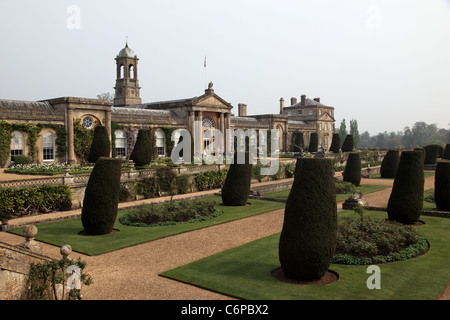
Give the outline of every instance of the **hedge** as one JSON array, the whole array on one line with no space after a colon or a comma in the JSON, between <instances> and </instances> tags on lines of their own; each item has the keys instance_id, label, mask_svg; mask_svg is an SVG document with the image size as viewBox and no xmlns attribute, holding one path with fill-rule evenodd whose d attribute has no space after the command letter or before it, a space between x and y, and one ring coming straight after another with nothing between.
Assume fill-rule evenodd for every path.
<instances>
[{"instance_id":1,"label":"hedge","mask_svg":"<svg viewBox=\"0 0 450 320\"><path fill-rule=\"evenodd\" d=\"M65 211L70 210L72 206L71 191L69 187L65 185L43 185L38 187L10 188L0 188L0 217L8 219L15 216L20 216L47 213L57 211Z\"/></svg>"},{"instance_id":2,"label":"hedge","mask_svg":"<svg viewBox=\"0 0 450 320\"><path fill-rule=\"evenodd\" d=\"M318 150L318 134L315 132L314 132L310 134L310 141L308 151L311 152L317 152Z\"/></svg>"},{"instance_id":3,"label":"hedge","mask_svg":"<svg viewBox=\"0 0 450 320\"><path fill-rule=\"evenodd\" d=\"M339 133L334 133L336 134L333 134L332 142L330 146L329 151L335 153L339 153L340 147L340 137Z\"/></svg>"},{"instance_id":4,"label":"hedge","mask_svg":"<svg viewBox=\"0 0 450 320\"><path fill-rule=\"evenodd\" d=\"M350 182L356 186L359 186L361 181L361 158L359 153L350 153L348 157L347 163L344 170L343 175L343 181L348 182Z\"/></svg>"},{"instance_id":5,"label":"hedge","mask_svg":"<svg viewBox=\"0 0 450 320\"><path fill-rule=\"evenodd\" d=\"M341 148L342 152L349 152L353 151L354 147L354 142L353 135L347 135L343 143Z\"/></svg>"},{"instance_id":6,"label":"hedge","mask_svg":"<svg viewBox=\"0 0 450 320\"><path fill-rule=\"evenodd\" d=\"M395 174L396 174L399 162L400 156L400 152L397 150L391 149L393 150L388 150L381 164L380 170L380 174L382 178L395 178Z\"/></svg>"},{"instance_id":7,"label":"hedge","mask_svg":"<svg viewBox=\"0 0 450 320\"><path fill-rule=\"evenodd\" d=\"M434 194L436 206L438 210L443 211L450 211L450 161L442 160L444 161L438 161L436 166L435 177L435 187Z\"/></svg>"}]
</instances>

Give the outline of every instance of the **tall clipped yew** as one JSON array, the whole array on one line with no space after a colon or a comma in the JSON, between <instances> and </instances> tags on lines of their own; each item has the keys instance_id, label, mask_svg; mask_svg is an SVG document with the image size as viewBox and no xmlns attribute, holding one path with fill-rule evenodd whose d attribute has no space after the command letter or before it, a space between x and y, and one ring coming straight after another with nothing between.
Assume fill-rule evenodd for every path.
<instances>
[{"instance_id":1,"label":"tall clipped yew","mask_svg":"<svg viewBox=\"0 0 450 320\"><path fill-rule=\"evenodd\" d=\"M294 135L294 139L293 144L294 144L293 149L294 152L299 152L304 149L304 143L303 132L296 131Z\"/></svg>"},{"instance_id":2,"label":"tall clipped yew","mask_svg":"<svg viewBox=\"0 0 450 320\"><path fill-rule=\"evenodd\" d=\"M81 217L82 224L87 234L92 235L109 234L113 229L117 214L120 188L121 164L121 159L115 158L100 157L95 164L89 179L85 192Z\"/></svg>"},{"instance_id":3,"label":"tall clipped yew","mask_svg":"<svg viewBox=\"0 0 450 320\"><path fill-rule=\"evenodd\" d=\"M238 162L237 152L234 154L234 158L233 162L230 166L223 186L221 192L222 201L224 205L229 206L243 206L247 204L248 197L249 197L253 166L249 160L249 155L246 151L245 155L245 159L242 164Z\"/></svg>"},{"instance_id":4,"label":"tall clipped yew","mask_svg":"<svg viewBox=\"0 0 450 320\"><path fill-rule=\"evenodd\" d=\"M317 152L318 148L318 136L317 132L314 132L310 134L310 138L309 147L308 151L311 152Z\"/></svg>"},{"instance_id":5,"label":"tall clipped yew","mask_svg":"<svg viewBox=\"0 0 450 320\"><path fill-rule=\"evenodd\" d=\"M436 206L438 210L443 211L450 211L450 161L443 160L437 162L435 174L435 185L434 194Z\"/></svg>"},{"instance_id":6,"label":"tall clipped yew","mask_svg":"<svg viewBox=\"0 0 450 320\"><path fill-rule=\"evenodd\" d=\"M417 150L415 151L404 151L401 153L400 160L396 175L394 181L392 191L388 203L387 211L389 219L395 221L405 224L412 224L418 221L422 211L424 195L424 177L423 154Z\"/></svg>"},{"instance_id":7,"label":"tall clipped yew","mask_svg":"<svg viewBox=\"0 0 450 320\"><path fill-rule=\"evenodd\" d=\"M343 173L343 181L352 183L356 186L360 186L361 178L361 160L360 153L350 153L348 156L347 162Z\"/></svg>"},{"instance_id":8,"label":"tall clipped yew","mask_svg":"<svg viewBox=\"0 0 450 320\"><path fill-rule=\"evenodd\" d=\"M329 151L335 153L339 153L340 147L340 135L338 133L334 133L336 134L333 134L332 140Z\"/></svg>"},{"instance_id":9,"label":"tall clipped yew","mask_svg":"<svg viewBox=\"0 0 450 320\"><path fill-rule=\"evenodd\" d=\"M282 269L287 276L293 279L309 281L315 280L324 276L330 266L337 240L337 208L335 194L335 187L333 175L333 167L331 159L317 158L297 158L294 181L286 204L283 225L279 242L279 258Z\"/></svg>"},{"instance_id":10,"label":"tall clipped yew","mask_svg":"<svg viewBox=\"0 0 450 320\"><path fill-rule=\"evenodd\" d=\"M133 160L136 166L144 166L149 164L154 157L155 153L153 131L150 129L139 129L137 139L133 150L130 156L130 160Z\"/></svg>"},{"instance_id":11,"label":"tall clipped yew","mask_svg":"<svg viewBox=\"0 0 450 320\"><path fill-rule=\"evenodd\" d=\"M342 152L349 152L353 151L354 147L354 142L353 135L350 134L345 137L347 138L345 138L341 148Z\"/></svg>"},{"instance_id":12,"label":"tall clipped yew","mask_svg":"<svg viewBox=\"0 0 450 320\"><path fill-rule=\"evenodd\" d=\"M97 125L95 128L93 139L90 149L89 155L87 160L91 163L95 163L99 157L109 157L111 148L110 143L109 135L105 126Z\"/></svg>"},{"instance_id":13,"label":"tall clipped yew","mask_svg":"<svg viewBox=\"0 0 450 320\"><path fill-rule=\"evenodd\" d=\"M446 146L443 153L443 157L441 158L448 160L450 160L450 144L446 144Z\"/></svg>"},{"instance_id":14,"label":"tall clipped yew","mask_svg":"<svg viewBox=\"0 0 450 320\"><path fill-rule=\"evenodd\" d=\"M389 150L388 150L385 156L382 161L380 169L380 174L382 178L395 178L395 174L396 174L400 158L400 153L398 150L393 149Z\"/></svg>"},{"instance_id":15,"label":"tall clipped yew","mask_svg":"<svg viewBox=\"0 0 450 320\"><path fill-rule=\"evenodd\" d=\"M439 145L433 144L434 145L429 145L425 146L425 158L424 163L427 164L436 164L437 160L438 157L442 157L443 150L440 150L443 148Z\"/></svg>"}]
</instances>

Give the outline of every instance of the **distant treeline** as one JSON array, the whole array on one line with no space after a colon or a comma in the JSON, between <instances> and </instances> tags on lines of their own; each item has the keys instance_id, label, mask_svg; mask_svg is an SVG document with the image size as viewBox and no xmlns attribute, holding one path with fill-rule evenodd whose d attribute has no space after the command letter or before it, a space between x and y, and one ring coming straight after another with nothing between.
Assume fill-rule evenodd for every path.
<instances>
[{"instance_id":1,"label":"distant treeline","mask_svg":"<svg viewBox=\"0 0 450 320\"><path fill-rule=\"evenodd\" d=\"M450 143L450 130L437 128L436 124L427 124L424 122L417 122L410 128L409 126L405 127L403 131L393 132L385 132L372 136L366 131L360 134L359 148L388 148L405 147L403 148L420 147L432 144L438 144L444 147L448 143Z\"/></svg>"}]
</instances>

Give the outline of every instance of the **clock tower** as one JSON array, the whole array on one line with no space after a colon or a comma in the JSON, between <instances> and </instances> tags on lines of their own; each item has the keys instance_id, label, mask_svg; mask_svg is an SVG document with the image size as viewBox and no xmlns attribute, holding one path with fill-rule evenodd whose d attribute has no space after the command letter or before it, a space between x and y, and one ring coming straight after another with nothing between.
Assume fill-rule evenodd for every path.
<instances>
[{"instance_id":1,"label":"clock tower","mask_svg":"<svg viewBox=\"0 0 450 320\"><path fill-rule=\"evenodd\" d=\"M114 107L125 107L129 105L134 105L143 103L140 97L140 90L138 78L138 60L139 60L133 50L128 47L128 42L126 45L119 53L115 59L117 67L117 75L115 89Z\"/></svg>"}]
</instances>

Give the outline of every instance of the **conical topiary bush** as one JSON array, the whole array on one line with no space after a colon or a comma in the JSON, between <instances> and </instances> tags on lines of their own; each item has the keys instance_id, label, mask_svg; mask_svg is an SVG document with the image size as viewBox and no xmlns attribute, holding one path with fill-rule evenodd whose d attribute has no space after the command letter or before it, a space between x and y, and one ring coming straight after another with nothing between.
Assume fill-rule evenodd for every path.
<instances>
[{"instance_id":1,"label":"conical topiary bush","mask_svg":"<svg viewBox=\"0 0 450 320\"><path fill-rule=\"evenodd\" d=\"M110 142L109 135L105 126L97 125L94 130L94 134L92 143L90 149L88 160L91 163L95 163L99 157L109 157L111 148L110 147Z\"/></svg>"},{"instance_id":2,"label":"conical topiary bush","mask_svg":"<svg viewBox=\"0 0 450 320\"><path fill-rule=\"evenodd\" d=\"M424 192L424 187L423 154L419 151L403 151L400 156L400 160L389 201L387 209L389 219L395 221L405 224L412 224L419 221L423 206Z\"/></svg>"},{"instance_id":3,"label":"conical topiary bush","mask_svg":"<svg viewBox=\"0 0 450 320\"><path fill-rule=\"evenodd\" d=\"M435 186L434 195L436 206L439 211L450 211L450 161L442 160L444 161L438 161L436 166L435 177Z\"/></svg>"},{"instance_id":4,"label":"conical topiary bush","mask_svg":"<svg viewBox=\"0 0 450 320\"><path fill-rule=\"evenodd\" d=\"M294 181L285 208L284 220L279 242L279 258L282 270L289 278L308 281L318 280L325 275L331 263L337 240L337 211L332 160L320 158L297 158Z\"/></svg>"},{"instance_id":5,"label":"conical topiary bush","mask_svg":"<svg viewBox=\"0 0 450 320\"><path fill-rule=\"evenodd\" d=\"M121 164L121 159L101 157L96 162L89 179L85 192L81 217L82 224L87 234L92 235L109 234L113 229L117 214L120 188Z\"/></svg>"},{"instance_id":6,"label":"conical topiary bush","mask_svg":"<svg viewBox=\"0 0 450 320\"><path fill-rule=\"evenodd\" d=\"M247 151L245 154L245 160L243 164L238 163L237 153L234 154L234 161L230 166L223 186L221 192L222 201L224 205L229 206L242 206L246 205L249 195L253 169L253 165L249 161L249 155Z\"/></svg>"},{"instance_id":7,"label":"conical topiary bush","mask_svg":"<svg viewBox=\"0 0 450 320\"><path fill-rule=\"evenodd\" d=\"M381 178L395 178L395 174L396 174L399 162L400 156L400 154L398 150L391 149L393 150L388 150L385 156L382 161L380 169L380 172Z\"/></svg>"},{"instance_id":8,"label":"conical topiary bush","mask_svg":"<svg viewBox=\"0 0 450 320\"><path fill-rule=\"evenodd\" d=\"M340 147L340 135L337 133L333 134L332 142L329 151L335 153L339 153Z\"/></svg>"},{"instance_id":9,"label":"conical topiary bush","mask_svg":"<svg viewBox=\"0 0 450 320\"><path fill-rule=\"evenodd\" d=\"M293 151L296 152L302 152L300 151L304 149L304 142L303 133L298 131L296 131L294 137L294 142Z\"/></svg>"},{"instance_id":10,"label":"conical topiary bush","mask_svg":"<svg viewBox=\"0 0 450 320\"><path fill-rule=\"evenodd\" d=\"M356 186L360 186L361 180L361 158L359 153L350 153L348 156L347 162L343 173L343 181L352 183Z\"/></svg>"},{"instance_id":11,"label":"conical topiary bush","mask_svg":"<svg viewBox=\"0 0 450 320\"><path fill-rule=\"evenodd\" d=\"M342 152L349 152L353 151L354 147L354 142L353 135L349 134L351 135L347 135L343 143L341 148Z\"/></svg>"},{"instance_id":12,"label":"conical topiary bush","mask_svg":"<svg viewBox=\"0 0 450 320\"><path fill-rule=\"evenodd\" d=\"M427 164L436 164L438 158L441 158L443 153L443 148L439 145L433 144L435 145L429 145L425 146L425 158L424 163Z\"/></svg>"},{"instance_id":13,"label":"conical topiary bush","mask_svg":"<svg viewBox=\"0 0 450 320\"><path fill-rule=\"evenodd\" d=\"M311 152L317 152L318 150L318 136L317 132L314 132L310 134L310 139L308 151Z\"/></svg>"},{"instance_id":14,"label":"conical topiary bush","mask_svg":"<svg viewBox=\"0 0 450 320\"><path fill-rule=\"evenodd\" d=\"M155 152L154 143L153 131L150 129L139 129L137 139L133 150L130 156L130 160L133 160L137 167L148 165L152 159L154 159Z\"/></svg>"}]
</instances>

